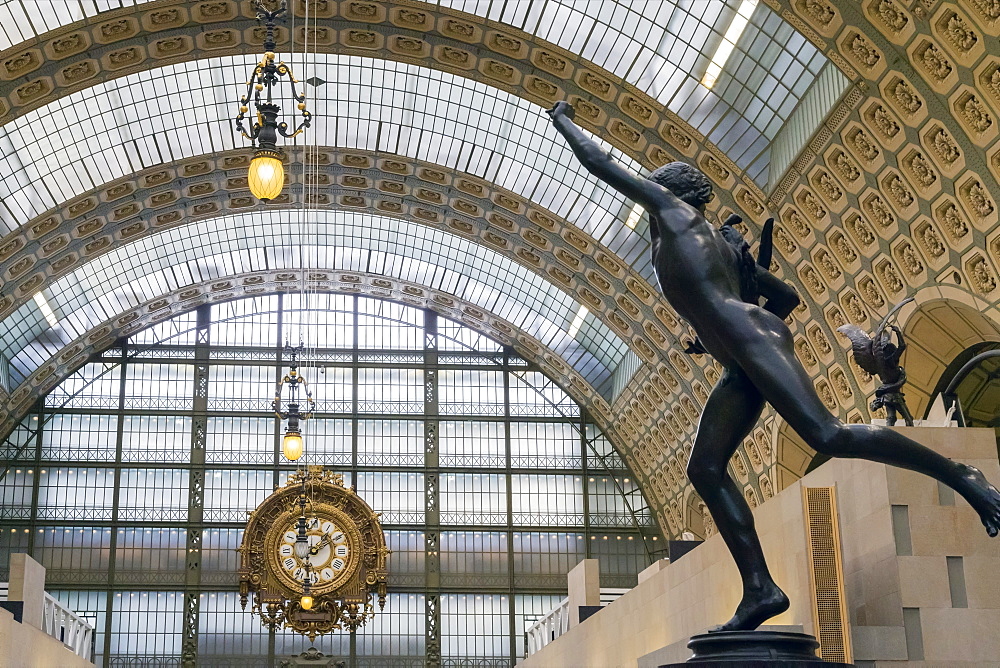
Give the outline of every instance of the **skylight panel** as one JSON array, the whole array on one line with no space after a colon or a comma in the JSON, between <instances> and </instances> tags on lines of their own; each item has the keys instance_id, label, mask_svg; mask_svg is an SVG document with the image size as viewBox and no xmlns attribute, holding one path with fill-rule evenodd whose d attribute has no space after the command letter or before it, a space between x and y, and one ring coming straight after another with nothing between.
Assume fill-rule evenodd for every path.
<instances>
[{"instance_id":1,"label":"skylight panel","mask_svg":"<svg viewBox=\"0 0 1000 668\"><path fill-rule=\"evenodd\" d=\"M58 324L58 320L43 294L41 292L34 294L34 300L44 318L50 327L56 327Z\"/></svg>"},{"instance_id":2,"label":"skylight panel","mask_svg":"<svg viewBox=\"0 0 1000 668\"><path fill-rule=\"evenodd\" d=\"M640 204L635 204L631 210L626 221L626 226L634 230L641 219L644 209Z\"/></svg>"},{"instance_id":3,"label":"skylight panel","mask_svg":"<svg viewBox=\"0 0 1000 668\"><path fill-rule=\"evenodd\" d=\"M716 83L732 52L747 26L753 11L757 5L757 0L741 0L740 5L710 62L705 74L700 82L707 88L711 89Z\"/></svg>"},{"instance_id":4,"label":"skylight panel","mask_svg":"<svg viewBox=\"0 0 1000 668\"><path fill-rule=\"evenodd\" d=\"M568 337L575 338L589 313L589 309L585 306L581 305L568 331Z\"/></svg>"}]
</instances>

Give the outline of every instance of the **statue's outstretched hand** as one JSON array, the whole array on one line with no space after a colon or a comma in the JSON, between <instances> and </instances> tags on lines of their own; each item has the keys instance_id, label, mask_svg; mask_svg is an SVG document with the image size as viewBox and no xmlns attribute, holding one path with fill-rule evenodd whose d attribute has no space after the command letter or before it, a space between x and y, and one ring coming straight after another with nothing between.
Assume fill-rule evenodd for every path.
<instances>
[{"instance_id":1,"label":"statue's outstretched hand","mask_svg":"<svg viewBox=\"0 0 1000 668\"><path fill-rule=\"evenodd\" d=\"M556 103L552 108L545 111L554 119L563 116L571 120L575 117L575 110L568 102L561 100Z\"/></svg>"}]
</instances>

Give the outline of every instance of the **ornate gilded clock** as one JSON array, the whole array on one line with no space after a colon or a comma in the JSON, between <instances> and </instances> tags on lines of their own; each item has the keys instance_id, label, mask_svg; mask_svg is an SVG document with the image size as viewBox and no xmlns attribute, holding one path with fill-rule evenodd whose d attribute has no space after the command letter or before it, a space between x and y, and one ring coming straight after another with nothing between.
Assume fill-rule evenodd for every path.
<instances>
[{"instance_id":1,"label":"ornate gilded clock","mask_svg":"<svg viewBox=\"0 0 1000 668\"><path fill-rule=\"evenodd\" d=\"M388 551L377 514L351 489L344 486L342 476L325 471L320 467L309 467L308 471L293 473L284 487L278 489L251 512L239 551L241 556L240 575L241 604L245 607L252 593L251 612L260 616L263 623L273 629L284 626L313 638L321 634L343 629L353 632L374 615L373 595L378 595L379 610L385 607Z\"/></svg>"}]
</instances>

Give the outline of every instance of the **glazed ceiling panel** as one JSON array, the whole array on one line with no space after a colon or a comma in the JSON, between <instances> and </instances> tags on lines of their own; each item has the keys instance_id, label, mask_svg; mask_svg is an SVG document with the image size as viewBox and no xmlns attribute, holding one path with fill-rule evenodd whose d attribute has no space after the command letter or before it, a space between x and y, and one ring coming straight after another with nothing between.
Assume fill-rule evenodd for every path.
<instances>
[{"instance_id":1,"label":"glazed ceiling panel","mask_svg":"<svg viewBox=\"0 0 1000 668\"><path fill-rule=\"evenodd\" d=\"M512 25L556 44L604 68L652 96L718 146L761 187L766 187L770 142L828 61L818 49L768 8L753 0L703 1L635 0L631 2L578 0L443 0L440 4ZM726 42L734 48L713 88L700 85L721 43ZM750 20L742 31L729 32L732 24L741 22L740 14Z\"/></svg>"},{"instance_id":2,"label":"glazed ceiling panel","mask_svg":"<svg viewBox=\"0 0 1000 668\"><path fill-rule=\"evenodd\" d=\"M600 387L623 358L628 346L602 322L591 315L573 327L581 305L537 274L498 253L454 235L407 221L344 211L309 212L282 210L253 212L202 221L154 235L117 248L57 280L43 292L47 308L36 301L28 302L0 324L0 340L5 341L4 352L11 361L13 381L19 382L69 342L103 322L151 298L191 284L248 271L308 268L376 273L440 290L468 301L516 325L558 353L589 382Z\"/></svg>"},{"instance_id":3,"label":"glazed ceiling panel","mask_svg":"<svg viewBox=\"0 0 1000 668\"><path fill-rule=\"evenodd\" d=\"M770 144L828 60L814 45L767 7L752 0L708 0L675 2L668 0L442 0L433 4L487 18L519 29L553 43L605 69L655 98L719 147L762 188L767 186ZM141 0L0 0L0 49L7 49L60 27L113 9L146 4ZM721 68L713 88L700 85L714 59ZM238 6L246 17L250 4L242 0ZM295 2L299 15L304 14L304 3ZM323 23L339 20L336 13Z\"/></svg>"},{"instance_id":4,"label":"glazed ceiling panel","mask_svg":"<svg viewBox=\"0 0 1000 668\"><path fill-rule=\"evenodd\" d=\"M309 90L315 123L307 136L311 143L386 152L419 159L470 173L534 201L581 227L631 264L638 263L645 275L651 272L644 258L648 242L625 224L631 207L620 194L585 172L539 106L495 88L440 71L393 62L348 56L319 55L313 68L299 68L299 78L329 81ZM59 99L0 129L0 164L8 176L0 185L4 231L12 230L44 212L109 181L164 162L241 147L245 142L235 137L231 123L237 89L257 61L251 56L182 63L109 81ZM642 167L616 150L611 153L629 168L640 172Z\"/></svg>"}]
</instances>

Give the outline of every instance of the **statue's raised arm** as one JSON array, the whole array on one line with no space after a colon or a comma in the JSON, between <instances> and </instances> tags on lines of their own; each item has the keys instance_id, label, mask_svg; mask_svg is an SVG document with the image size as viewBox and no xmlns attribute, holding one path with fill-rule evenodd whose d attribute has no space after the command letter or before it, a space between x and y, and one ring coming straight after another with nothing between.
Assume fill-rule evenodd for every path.
<instances>
[{"instance_id":1,"label":"statue's raised arm","mask_svg":"<svg viewBox=\"0 0 1000 668\"><path fill-rule=\"evenodd\" d=\"M633 173L619 163L594 140L586 136L574 122L575 112L572 106L564 101L559 101L551 109L547 110L557 131L564 136L576 156L587 170L622 194L647 210L680 201L670 191L656 183Z\"/></svg>"}]
</instances>

